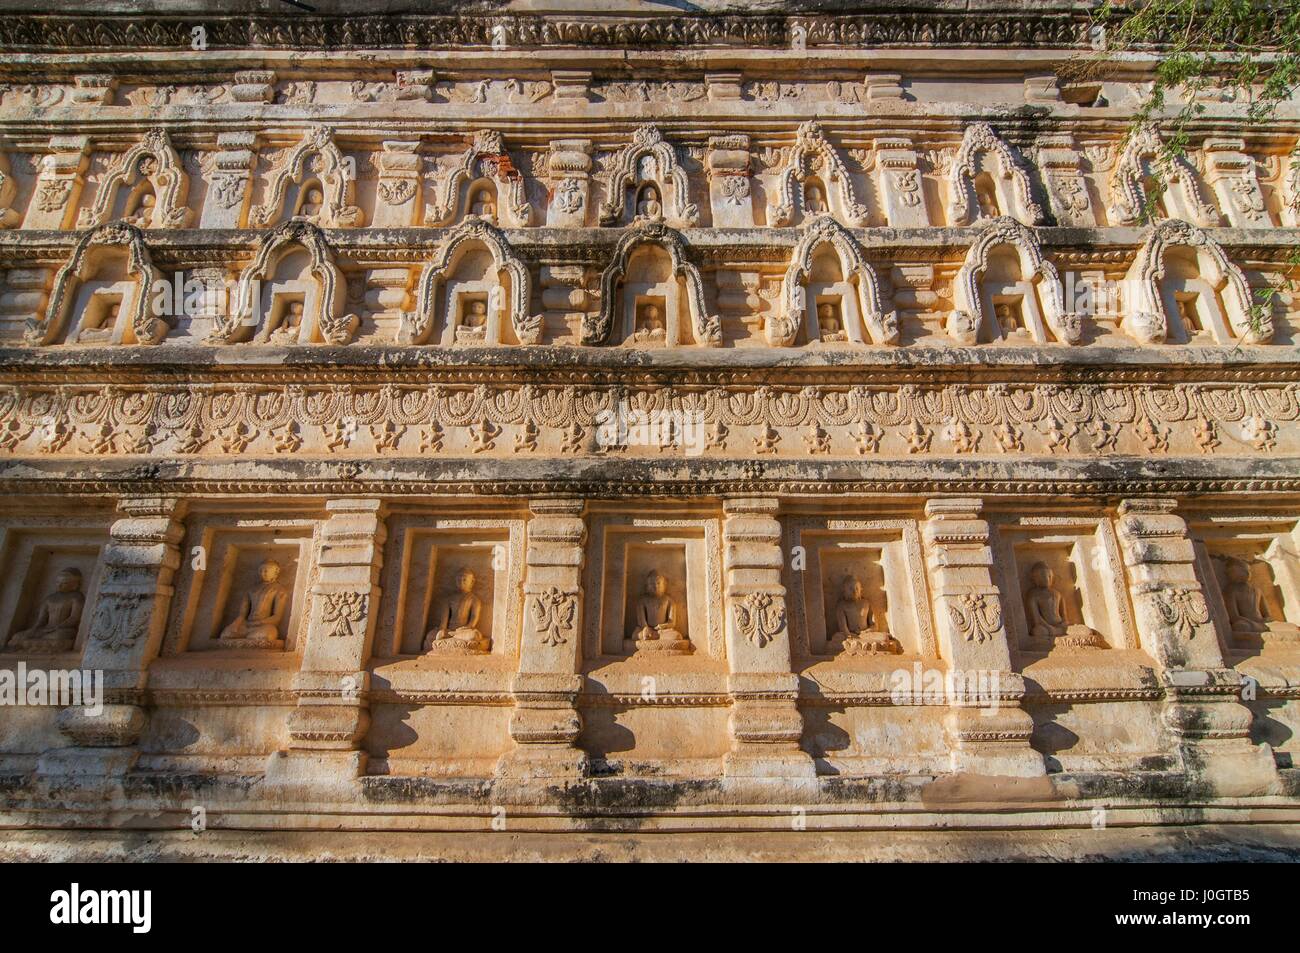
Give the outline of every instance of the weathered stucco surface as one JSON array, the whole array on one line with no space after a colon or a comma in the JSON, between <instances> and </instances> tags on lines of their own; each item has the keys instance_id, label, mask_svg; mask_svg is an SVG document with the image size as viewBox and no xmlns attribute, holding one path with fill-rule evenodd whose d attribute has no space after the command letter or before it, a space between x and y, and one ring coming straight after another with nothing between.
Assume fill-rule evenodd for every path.
<instances>
[{"instance_id":1,"label":"weathered stucco surface","mask_svg":"<svg viewBox=\"0 0 1300 953\"><path fill-rule=\"evenodd\" d=\"M1268 127L1246 125L1244 104L1210 98L1166 192L1151 196L1159 123L1124 141L1148 61L1133 59L1099 82L1061 81L1060 64L1092 47L1085 16L1069 5L705 4L702 13L646 12L642 4L435 4L403 16L310 14L249 4L68 5L54 17L5 0L0 44L0 688L37 670L99 672L106 704L0 706L0 817L12 856L125 856L101 828L160 831L130 856L197 856L163 831L210 830L202 852L246 858L385 854L392 831L427 831L429 856L473 855L458 833L570 836L516 844L527 856L695 856L710 849L691 832L733 831L726 856L808 856L781 837L848 832L824 848L833 856L1213 856L1235 835L1263 856L1295 849L1287 825L1300 819L1300 361L1291 262L1300 218L1300 105L1287 103ZM918 839L937 829L1071 829L1018 848L992 837L948 850ZM675 831L672 843L613 837ZM309 831L280 841L240 832ZM869 847L851 832L893 832Z\"/></svg>"}]
</instances>

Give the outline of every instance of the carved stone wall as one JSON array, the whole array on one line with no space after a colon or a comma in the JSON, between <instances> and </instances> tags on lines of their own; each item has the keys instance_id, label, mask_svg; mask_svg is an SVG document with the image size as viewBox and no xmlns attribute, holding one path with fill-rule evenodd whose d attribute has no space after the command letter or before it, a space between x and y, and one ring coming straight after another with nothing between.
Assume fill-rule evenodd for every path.
<instances>
[{"instance_id":1,"label":"carved stone wall","mask_svg":"<svg viewBox=\"0 0 1300 953\"><path fill-rule=\"evenodd\" d=\"M1229 821L1292 821L1300 798L1300 315L1292 290L1300 104L1286 103L1268 127L1245 127L1232 104L1207 102L1166 192L1151 193L1160 120L1126 139L1143 65L1114 80L1074 83L1052 73L1062 56L1091 46L1083 16L1064 3L1007 12L899 11L650 14L613 2L582 18L508 3L496 14L228 16L8 15L1 25L0 94L0 689L30 669L101 672L104 704L0 705L0 824L189 828L195 803L216 826L301 827L325 811L336 828L486 830L503 810L512 830L637 824L647 828L870 828L1182 822L1189 805Z\"/></svg>"}]
</instances>

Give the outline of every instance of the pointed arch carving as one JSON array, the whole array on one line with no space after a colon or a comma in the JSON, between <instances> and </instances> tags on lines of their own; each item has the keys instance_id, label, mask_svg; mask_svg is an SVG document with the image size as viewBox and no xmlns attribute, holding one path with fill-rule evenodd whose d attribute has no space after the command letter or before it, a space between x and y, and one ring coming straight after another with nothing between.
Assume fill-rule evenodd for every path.
<instances>
[{"instance_id":1,"label":"pointed arch carving","mask_svg":"<svg viewBox=\"0 0 1300 953\"><path fill-rule=\"evenodd\" d=\"M532 212L527 196L523 176L515 167L506 149L502 133L492 130L482 130L476 134L470 146L460 156L447 178L442 190L442 199L425 208L425 224L431 226L450 225L456 221L461 186L482 178L488 178L496 184L502 223L508 227L526 227L531 224Z\"/></svg>"},{"instance_id":2,"label":"pointed arch carving","mask_svg":"<svg viewBox=\"0 0 1300 953\"><path fill-rule=\"evenodd\" d=\"M632 141L618 153L605 179L606 200L600 204L599 221L602 226L618 225L625 216L629 191L638 185L638 163L643 156L653 156L660 174L667 176L672 185L672 200L666 216L670 224L679 227L691 227L699 221L698 206L689 201L689 180L677 159L673 146L664 138L661 130L655 124L644 124L634 131Z\"/></svg>"},{"instance_id":3,"label":"pointed arch carving","mask_svg":"<svg viewBox=\"0 0 1300 953\"><path fill-rule=\"evenodd\" d=\"M364 224L364 213L355 203L355 169L345 161L334 140L332 130L320 124L309 129L298 144L292 148L270 181L265 202L251 211L248 221L252 227L270 226L283 215L290 183L302 184L310 175L319 179L324 199L317 224L323 227L358 227Z\"/></svg>"},{"instance_id":4,"label":"pointed arch carving","mask_svg":"<svg viewBox=\"0 0 1300 953\"><path fill-rule=\"evenodd\" d=\"M446 277L465 248L477 244L487 248L497 272L506 271L510 279L510 298L507 304L507 314L515 334L521 344L528 345L540 343L543 316L527 314L531 297L531 277L528 267L514 252L502 231L482 220L474 219L455 228L431 261L426 264L417 283L415 311L403 320L399 333L399 344L421 344L427 341L434 324L438 286Z\"/></svg>"},{"instance_id":5,"label":"pointed arch carving","mask_svg":"<svg viewBox=\"0 0 1300 953\"><path fill-rule=\"evenodd\" d=\"M777 203L768 207L768 224L774 227L788 226L793 222L796 199L796 184L800 185L812 174L822 174L828 191L834 189L838 198L839 212L850 226L863 226L868 222L869 210L859 200L843 159L834 145L829 141L821 124L816 121L807 121L800 125L796 135L796 141L778 175L776 191Z\"/></svg>"},{"instance_id":6,"label":"pointed arch carving","mask_svg":"<svg viewBox=\"0 0 1300 953\"><path fill-rule=\"evenodd\" d=\"M69 312L76 297L76 291L104 249L117 247L124 248L126 253L126 274L135 280L137 287L128 312L118 320L125 321L136 343L149 345L161 342L170 326L153 313L152 306L156 285L164 280L161 273L155 268L141 231L133 225L123 222L115 222L97 227L79 240L69 259L56 274L43 320L29 319L25 332L26 343L34 345L56 344L67 328Z\"/></svg>"},{"instance_id":7,"label":"pointed arch carving","mask_svg":"<svg viewBox=\"0 0 1300 953\"><path fill-rule=\"evenodd\" d=\"M111 165L97 194L94 204L85 219L77 224L82 227L97 227L108 223L112 216L118 194L122 188L133 188L143 179L148 181L156 199L151 227L166 228L185 228L191 222L192 212L187 206L189 179L166 131L160 127L149 130L139 142L118 156Z\"/></svg>"},{"instance_id":8,"label":"pointed arch carving","mask_svg":"<svg viewBox=\"0 0 1300 953\"><path fill-rule=\"evenodd\" d=\"M1000 179L1011 184L1006 193L1011 207L1002 209L1002 214L1012 217L1026 225L1038 225L1044 223L1044 214L1041 206L1035 199L1027 167L1018 151L1001 138L989 123L977 122L966 126L961 144L950 169L950 194L948 216L950 224L962 226L972 224L978 217L979 206L974 181L980 173L979 158L985 152L997 158Z\"/></svg>"},{"instance_id":9,"label":"pointed arch carving","mask_svg":"<svg viewBox=\"0 0 1300 953\"><path fill-rule=\"evenodd\" d=\"M1082 320L1078 313L1065 311L1063 287L1056 267L1044 257L1034 231L1008 215L993 220L983 228L969 250L954 282L954 312L948 317L949 334L962 344L975 344L980 330L993 316L986 314L980 283L989 267L991 253L1001 247L1012 247L1019 258L1021 278L1031 284L1037 296L1043 321L1061 343L1076 344L1082 339ZM1039 329L1031 328L1035 336L1046 340Z\"/></svg>"},{"instance_id":10,"label":"pointed arch carving","mask_svg":"<svg viewBox=\"0 0 1300 953\"><path fill-rule=\"evenodd\" d=\"M1274 328L1271 318L1265 313L1252 320L1252 295L1243 271L1228 258L1223 248L1200 227L1184 220L1167 219L1157 223L1140 249L1128 274L1130 288L1134 286L1137 299L1128 309L1123 322L1125 330L1141 343L1162 343L1168 338L1171 320L1160 285L1167 272L1167 254L1171 249L1181 247L1190 249L1195 253L1199 269L1209 285L1222 300L1226 328L1212 331L1218 343L1267 343L1273 338ZM1228 337L1225 331L1237 337Z\"/></svg>"},{"instance_id":11,"label":"pointed arch carving","mask_svg":"<svg viewBox=\"0 0 1300 953\"><path fill-rule=\"evenodd\" d=\"M1159 159L1163 145L1158 129L1152 124L1146 124L1131 135L1112 172L1109 183L1109 211L1111 225L1135 225L1141 222L1146 209L1145 161ZM1217 209L1205 199L1192 166L1182 157L1174 161L1166 188L1172 207L1168 209L1171 217L1208 227L1218 225L1220 217Z\"/></svg>"},{"instance_id":12,"label":"pointed arch carving","mask_svg":"<svg viewBox=\"0 0 1300 953\"><path fill-rule=\"evenodd\" d=\"M765 331L768 343L774 346L791 346L795 341L807 308L806 289L815 253L823 245L830 245L838 257L845 280L853 284L856 290L858 315L872 344L896 344L899 339L899 324L896 311L884 312L877 276L858 243L849 231L829 216L816 218L806 229L795 247L783 282L782 297L782 313L767 320ZM861 330L850 327L850 340L861 340Z\"/></svg>"},{"instance_id":13,"label":"pointed arch carving","mask_svg":"<svg viewBox=\"0 0 1300 953\"><path fill-rule=\"evenodd\" d=\"M632 225L621 238L611 261L602 274L600 311L594 317L590 314L584 317L581 344L598 345L607 343L614 324L617 304L617 290L626 273L630 256L640 246L650 244L663 248L669 255L673 276L683 280L686 286L686 301L696 342L705 346L719 346L721 342L721 321L717 315L707 315L699 269L688 258L686 241L678 231L660 222L643 222Z\"/></svg>"},{"instance_id":14,"label":"pointed arch carving","mask_svg":"<svg viewBox=\"0 0 1300 953\"><path fill-rule=\"evenodd\" d=\"M305 328L299 339L315 340L317 334L328 345L348 344L360 323L356 314L345 314L346 283L335 262L334 255L320 228L305 220L292 220L278 226L261 239L253 260L240 274L235 294L235 300L229 314L218 320L208 340L215 344L231 344L249 336L253 342L266 342L271 330L266 324L265 316L256 315L260 304L255 294L261 281L271 276L274 267L294 246L306 250L309 260L309 272L317 284L317 293L302 319Z\"/></svg>"}]
</instances>

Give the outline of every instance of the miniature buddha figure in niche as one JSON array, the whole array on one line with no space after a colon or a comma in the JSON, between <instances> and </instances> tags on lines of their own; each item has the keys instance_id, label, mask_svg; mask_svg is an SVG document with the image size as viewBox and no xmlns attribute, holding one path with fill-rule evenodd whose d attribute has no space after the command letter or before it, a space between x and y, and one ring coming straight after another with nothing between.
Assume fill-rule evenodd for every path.
<instances>
[{"instance_id":1,"label":"miniature buddha figure in niche","mask_svg":"<svg viewBox=\"0 0 1300 953\"><path fill-rule=\"evenodd\" d=\"M298 300L292 300L286 305L277 326L271 335L272 342L285 344L298 342L303 314L303 303Z\"/></svg>"},{"instance_id":2,"label":"miniature buddha figure in niche","mask_svg":"<svg viewBox=\"0 0 1300 953\"><path fill-rule=\"evenodd\" d=\"M1223 591L1223 598L1228 614L1232 632L1235 636L1258 637L1265 641L1300 641L1300 627L1288 622L1269 620L1262 595L1250 580L1250 567L1246 561L1237 557L1229 557L1224 565L1228 582Z\"/></svg>"},{"instance_id":3,"label":"miniature buddha figure in niche","mask_svg":"<svg viewBox=\"0 0 1300 953\"><path fill-rule=\"evenodd\" d=\"M482 601L475 593L476 575L469 568L463 567L455 575L455 589L443 602L440 608L437 627L427 633L423 647L425 651L458 654L483 654L489 650L490 642L478 629L482 608Z\"/></svg>"},{"instance_id":4,"label":"miniature buddha figure in niche","mask_svg":"<svg viewBox=\"0 0 1300 953\"><path fill-rule=\"evenodd\" d=\"M658 190L653 184L648 184L642 188L638 197L636 212L638 218L658 219L662 217L662 207Z\"/></svg>"},{"instance_id":5,"label":"miniature buddha figure in niche","mask_svg":"<svg viewBox=\"0 0 1300 953\"><path fill-rule=\"evenodd\" d=\"M218 648L281 648L284 644L278 631L289 600L289 589L278 581L281 574L281 566L274 559L266 559L259 565L260 584L243 596L235 620L223 629L218 638Z\"/></svg>"},{"instance_id":6,"label":"miniature buddha figure in niche","mask_svg":"<svg viewBox=\"0 0 1300 953\"><path fill-rule=\"evenodd\" d=\"M843 342L848 339L841 320L838 307L831 302L821 302L818 306L818 323L820 331L820 339L824 342Z\"/></svg>"},{"instance_id":7,"label":"miniature buddha figure in niche","mask_svg":"<svg viewBox=\"0 0 1300 953\"><path fill-rule=\"evenodd\" d=\"M841 595L836 605L835 614L836 629L831 635L830 641L833 646L841 646L845 655L890 654L901 654L901 644L888 633L877 629L872 607L865 597L862 583L853 574L845 574L841 584Z\"/></svg>"},{"instance_id":8,"label":"miniature buddha figure in niche","mask_svg":"<svg viewBox=\"0 0 1300 953\"><path fill-rule=\"evenodd\" d=\"M677 606L668 593L668 582L665 576L657 570L651 570L646 574L644 593L636 602L635 618L632 639L636 651L653 651L674 654L688 654L691 650L691 644L677 628Z\"/></svg>"},{"instance_id":9,"label":"miniature buddha figure in niche","mask_svg":"<svg viewBox=\"0 0 1300 953\"><path fill-rule=\"evenodd\" d=\"M321 213L323 202L323 194L320 188L313 184L306 191L298 212L299 217L312 221L317 220Z\"/></svg>"},{"instance_id":10,"label":"miniature buddha figure in niche","mask_svg":"<svg viewBox=\"0 0 1300 953\"><path fill-rule=\"evenodd\" d=\"M1195 298L1188 298L1178 297L1177 304L1180 319L1186 332L1190 337L1201 333L1201 326Z\"/></svg>"},{"instance_id":11,"label":"miniature buddha figure in niche","mask_svg":"<svg viewBox=\"0 0 1300 953\"><path fill-rule=\"evenodd\" d=\"M1058 644L1079 647L1105 647L1105 643L1099 634L1086 625L1067 623L1064 597L1054 588L1055 576L1053 570L1044 562L1038 561L1030 568L1029 577L1031 585L1025 595L1025 613L1031 639L1038 641L1054 641Z\"/></svg>"},{"instance_id":12,"label":"miniature buddha figure in niche","mask_svg":"<svg viewBox=\"0 0 1300 953\"><path fill-rule=\"evenodd\" d=\"M666 340L666 328L662 311L656 303L647 303L640 306L636 318L636 328L632 336L633 343L663 346Z\"/></svg>"},{"instance_id":13,"label":"miniature buddha figure in niche","mask_svg":"<svg viewBox=\"0 0 1300 953\"><path fill-rule=\"evenodd\" d=\"M114 301L104 311L96 324L82 327L77 336L77 343L97 343L110 341L120 312L120 303Z\"/></svg>"},{"instance_id":14,"label":"miniature buddha figure in niche","mask_svg":"<svg viewBox=\"0 0 1300 953\"><path fill-rule=\"evenodd\" d=\"M1019 308L1015 303L1006 301L995 303L994 308L995 317L1003 337L1014 337L1023 331L1020 320Z\"/></svg>"},{"instance_id":15,"label":"miniature buddha figure in niche","mask_svg":"<svg viewBox=\"0 0 1300 953\"><path fill-rule=\"evenodd\" d=\"M482 218L494 221L496 217L496 204L491 192L487 189L478 189L471 200L471 216Z\"/></svg>"},{"instance_id":16,"label":"miniature buddha figure in niche","mask_svg":"<svg viewBox=\"0 0 1300 953\"><path fill-rule=\"evenodd\" d=\"M455 330L455 342L481 343L485 340L487 324L487 303L481 299L475 298L463 304L461 318Z\"/></svg>"},{"instance_id":17,"label":"miniature buddha figure in niche","mask_svg":"<svg viewBox=\"0 0 1300 953\"><path fill-rule=\"evenodd\" d=\"M1001 213L998 204L997 198L992 188L985 181L976 184L976 197L981 216L985 218L994 218L999 217Z\"/></svg>"},{"instance_id":18,"label":"miniature buddha figure in niche","mask_svg":"<svg viewBox=\"0 0 1300 953\"><path fill-rule=\"evenodd\" d=\"M10 650L59 652L71 650L81 621L85 599L81 590L82 582L81 572L75 566L62 569L57 575L54 592L43 601L32 626L13 635L9 643Z\"/></svg>"},{"instance_id":19,"label":"miniature buddha figure in niche","mask_svg":"<svg viewBox=\"0 0 1300 953\"><path fill-rule=\"evenodd\" d=\"M156 200L152 191L145 191L139 196L134 208L126 217L127 221L141 228L152 228Z\"/></svg>"},{"instance_id":20,"label":"miniature buddha figure in niche","mask_svg":"<svg viewBox=\"0 0 1300 953\"><path fill-rule=\"evenodd\" d=\"M809 183L805 190L804 204L805 212L809 215L819 215L827 212L827 207L824 195L820 186L816 183Z\"/></svg>"}]
</instances>

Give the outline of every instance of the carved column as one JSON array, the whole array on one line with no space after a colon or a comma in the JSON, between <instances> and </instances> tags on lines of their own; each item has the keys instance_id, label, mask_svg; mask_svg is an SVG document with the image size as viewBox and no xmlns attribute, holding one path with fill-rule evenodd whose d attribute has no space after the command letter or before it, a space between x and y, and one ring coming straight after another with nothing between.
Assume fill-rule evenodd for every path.
<instances>
[{"instance_id":1,"label":"carved column","mask_svg":"<svg viewBox=\"0 0 1300 953\"><path fill-rule=\"evenodd\" d=\"M587 771L588 755L575 745L583 722L575 704L584 680L579 672L582 599L581 579L586 531L583 500L533 500L527 532L523 628L518 670L511 684L515 704L509 731L517 747L499 758L497 775L519 779L580 777Z\"/></svg>"},{"instance_id":2,"label":"carved column","mask_svg":"<svg viewBox=\"0 0 1300 953\"><path fill-rule=\"evenodd\" d=\"M1023 677L1011 671L1010 647L1004 623L1002 602L992 574L993 560L989 525L981 516L983 504L979 499L933 499L926 504L926 521L923 534L941 655L949 663L951 676L950 729L954 744L951 761L954 771L991 776L1035 777L1045 775L1044 759L1028 745L1034 723L1020 705L1025 691ZM982 697L971 685L997 689Z\"/></svg>"},{"instance_id":3,"label":"carved column","mask_svg":"<svg viewBox=\"0 0 1300 953\"><path fill-rule=\"evenodd\" d=\"M1229 226L1245 228L1265 228L1273 225L1265 205L1253 158L1244 152L1245 144L1242 139L1209 139L1204 144L1206 163L1205 181L1214 192L1221 210Z\"/></svg>"},{"instance_id":4,"label":"carved column","mask_svg":"<svg viewBox=\"0 0 1300 953\"><path fill-rule=\"evenodd\" d=\"M1240 674L1225 665L1211 615L1194 568L1194 547L1183 519L1175 513L1176 501L1167 499L1124 500L1119 507L1118 529L1140 641L1159 663L1166 693L1165 723L1173 735L1187 772L1209 783L1220 796L1248 796L1275 792L1279 781L1270 747L1250 743L1251 711L1240 702L1242 683Z\"/></svg>"},{"instance_id":5,"label":"carved column","mask_svg":"<svg viewBox=\"0 0 1300 953\"><path fill-rule=\"evenodd\" d=\"M0 287L0 337L16 339L21 337L29 319L40 320L44 318L53 274L49 269L33 268L12 268L5 272Z\"/></svg>"},{"instance_id":6,"label":"carved column","mask_svg":"<svg viewBox=\"0 0 1300 953\"><path fill-rule=\"evenodd\" d=\"M380 600L379 576L386 534L382 501L366 499L338 499L327 502L329 517L323 527L317 564L318 578L312 589L306 641L301 668L293 683L298 704L289 717L290 749L273 755L267 767L267 783L346 787L364 771L366 757L359 745L368 727L368 672L363 670L370 653Z\"/></svg>"},{"instance_id":7,"label":"carved column","mask_svg":"<svg viewBox=\"0 0 1300 953\"><path fill-rule=\"evenodd\" d=\"M929 219L917 153L911 139L895 137L879 139L875 141L877 186L888 225L896 228L929 226Z\"/></svg>"},{"instance_id":8,"label":"carved column","mask_svg":"<svg viewBox=\"0 0 1300 953\"><path fill-rule=\"evenodd\" d=\"M183 504L171 498L124 499L119 505L120 517L112 526L103 559L105 569L95 604L86 608L92 613L81 668L102 671L105 700L104 711L96 716L85 708L65 708L58 716L59 729L73 741L72 747L48 751L40 760L37 771L43 775L77 775L85 779L98 778L100 784L127 773L139 757L137 743L147 721L143 701L149 664L159 652L173 591L172 578L180 562L179 543L183 536Z\"/></svg>"},{"instance_id":9,"label":"carved column","mask_svg":"<svg viewBox=\"0 0 1300 953\"><path fill-rule=\"evenodd\" d=\"M547 172L554 184L547 204L546 225L550 227L582 228L586 225L590 194L590 174L592 167L591 151L592 145L591 140L570 139L551 141Z\"/></svg>"},{"instance_id":10,"label":"carved column","mask_svg":"<svg viewBox=\"0 0 1300 953\"><path fill-rule=\"evenodd\" d=\"M416 278L410 268L378 268L368 272L365 302L371 313L380 340L395 341L403 322L403 315L413 309L411 294Z\"/></svg>"},{"instance_id":11,"label":"carved column","mask_svg":"<svg viewBox=\"0 0 1300 953\"><path fill-rule=\"evenodd\" d=\"M721 228L730 227L750 228L755 225L751 192L749 137L742 134L709 138L706 162L713 226Z\"/></svg>"},{"instance_id":12,"label":"carved column","mask_svg":"<svg viewBox=\"0 0 1300 953\"><path fill-rule=\"evenodd\" d=\"M218 150L213 157L207 195L201 213L199 227L204 228L239 228L245 223L251 195L249 184L256 164L258 144L255 132L220 132L217 141Z\"/></svg>"},{"instance_id":13,"label":"carved column","mask_svg":"<svg viewBox=\"0 0 1300 953\"><path fill-rule=\"evenodd\" d=\"M418 224L418 213L422 206L421 156L417 152L419 141L401 141L389 140L382 143L383 150L378 159L379 172L373 226L378 227L408 227Z\"/></svg>"},{"instance_id":14,"label":"carved column","mask_svg":"<svg viewBox=\"0 0 1300 953\"><path fill-rule=\"evenodd\" d=\"M1042 138L1039 145L1038 162L1048 195L1050 206L1058 224L1062 226L1093 227L1097 224L1095 210L1090 197L1079 154L1072 136L1066 134Z\"/></svg>"},{"instance_id":15,"label":"carved column","mask_svg":"<svg viewBox=\"0 0 1300 953\"><path fill-rule=\"evenodd\" d=\"M791 643L787 622L785 588L781 580L782 553L780 524L776 517L780 503L774 499L737 499L724 502L725 631L730 675L732 748L725 760L725 773L735 777L814 777L816 768L810 756L799 747L804 725L797 705L798 678L792 671Z\"/></svg>"},{"instance_id":16,"label":"carved column","mask_svg":"<svg viewBox=\"0 0 1300 953\"><path fill-rule=\"evenodd\" d=\"M26 229L72 229L75 225L80 197L85 183L84 177L89 165L90 142L88 136L53 136L50 141L50 153L42 159L40 170L22 227Z\"/></svg>"}]
</instances>

